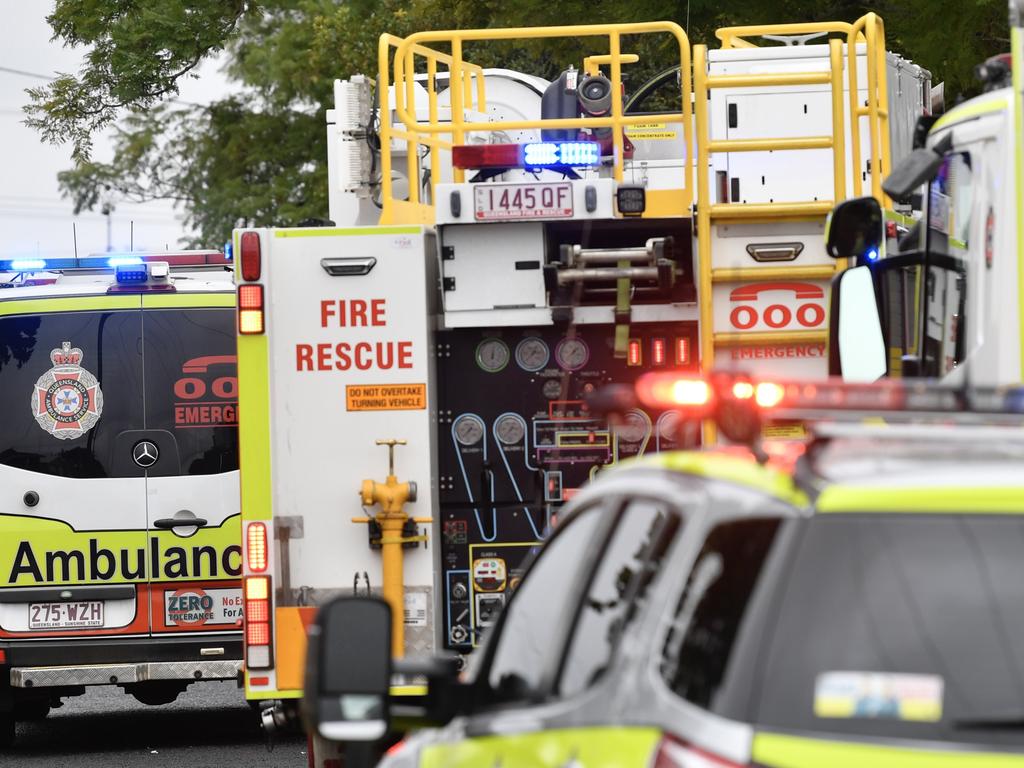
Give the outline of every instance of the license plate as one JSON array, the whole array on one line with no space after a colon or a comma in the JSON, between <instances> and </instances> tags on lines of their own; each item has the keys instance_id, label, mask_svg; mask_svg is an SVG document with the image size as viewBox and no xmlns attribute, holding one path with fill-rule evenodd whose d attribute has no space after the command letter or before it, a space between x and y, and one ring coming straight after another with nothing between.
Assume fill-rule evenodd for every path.
<instances>
[{"instance_id":1,"label":"license plate","mask_svg":"<svg viewBox=\"0 0 1024 768\"><path fill-rule=\"evenodd\" d=\"M540 183L536 184L480 184L474 187L474 218L479 221L528 219L539 218L569 218L573 216L573 192L571 183Z\"/></svg>"},{"instance_id":2,"label":"license plate","mask_svg":"<svg viewBox=\"0 0 1024 768\"><path fill-rule=\"evenodd\" d=\"M57 629L102 627L104 623L104 601L80 601L78 602L34 603L29 605L29 629Z\"/></svg>"}]
</instances>

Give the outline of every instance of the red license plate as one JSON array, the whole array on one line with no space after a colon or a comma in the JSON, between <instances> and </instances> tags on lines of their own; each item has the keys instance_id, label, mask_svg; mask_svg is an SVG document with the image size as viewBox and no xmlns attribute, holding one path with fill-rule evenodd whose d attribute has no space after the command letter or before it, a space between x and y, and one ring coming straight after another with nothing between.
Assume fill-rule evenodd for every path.
<instances>
[{"instance_id":1,"label":"red license plate","mask_svg":"<svg viewBox=\"0 0 1024 768\"><path fill-rule=\"evenodd\" d=\"M102 627L104 623L104 601L79 601L77 602L35 603L29 605L29 629L58 629Z\"/></svg>"},{"instance_id":2,"label":"red license plate","mask_svg":"<svg viewBox=\"0 0 1024 768\"><path fill-rule=\"evenodd\" d=\"M569 218L573 216L573 192L571 183L503 184L488 184L484 183L474 186L474 216L477 221L493 221L542 218Z\"/></svg>"}]
</instances>

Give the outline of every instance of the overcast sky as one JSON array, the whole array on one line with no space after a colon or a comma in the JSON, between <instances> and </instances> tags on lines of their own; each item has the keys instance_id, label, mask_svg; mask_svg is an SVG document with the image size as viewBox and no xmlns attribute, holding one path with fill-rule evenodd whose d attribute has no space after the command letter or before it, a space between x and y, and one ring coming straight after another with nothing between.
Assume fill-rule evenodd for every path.
<instances>
[{"instance_id":1,"label":"overcast sky","mask_svg":"<svg viewBox=\"0 0 1024 768\"><path fill-rule=\"evenodd\" d=\"M4 21L3 45L0 49L0 191L0 258L31 256L73 256L73 222L77 231L78 255L107 251L107 220L98 210L73 216L71 202L59 194L56 173L71 167L70 148L42 144L37 133L22 124L25 89L42 84L56 72L78 72L83 52L50 41L51 30L45 19L53 3L42 0L0 0L0 16ZM116 250L127 250L130 243L130 225L133 220L135 250L175 248L185 233L180 214L168 203L156 202L143 205L116 203L111 219L111 246ZM184 82L180 98L204 104L219 97L227 86L215 63L204 66L201 79ZM100 158L110 157L110 143L107 137L97 137L94 154Z\"/></svg>"}]
</instances>

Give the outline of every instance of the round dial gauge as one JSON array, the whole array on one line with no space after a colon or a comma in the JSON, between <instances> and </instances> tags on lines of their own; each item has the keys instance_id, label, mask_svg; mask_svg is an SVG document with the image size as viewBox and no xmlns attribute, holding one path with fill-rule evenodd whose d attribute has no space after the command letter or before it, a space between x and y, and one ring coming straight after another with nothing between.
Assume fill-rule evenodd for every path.
<instances>
[{"instance_id":1,"label":"round dial gauge","mask_svg":"<svg viewBox=\"0 0 1024 768\"><path fill-rule=\"evenodd\" d=\"M561 382L555 379L550 379L544 382L542 389L543 395L547 398L552 400L560 397L562 389Z\"/></svg>"},{"instance_id":2,"label":"round dial gauge","mask_svg":"<svg viewBox=\"0 0 1024 768\"><path fill-rule=\"evenodd\" d=\"M483 340L476 348L476 361L480 368L488 372L497 372L503 370L509 362L510 352L504 341L494 338Z\"/></svg>"},{"instance_id":3,"label":"round dial gauge","mask_svg":"<svg viewBox=\"0 0 1024 768\"><path fill-rule=\"evenodd\" d=\"M647 423L642 415L634 411L630 411L626 415L622 423L616 426L616 432L620 440L630 443L637 443L641 442L647 433Z\"/></svg>"},{"instance_id":4,"label":"round dial gauge","mask_svg":"<svg viewBox=\"0 0 1024 768\"><path fill-rule=\"evenodd\" d=\"M547 344L540 338L531 337L521 340L515 349L515 358L518 365L523 369L531 372L541 370L547 365L550 358L550 351Z\"/></svg>"},{"instance_id":5,"label":"round dial gauge","mask_svg":"<svg viewBox=\"0 0 1024 768\"><path fill-rule=\"evenodd\" d=\"M456 419L454 423L454 431L457 441L465 446L472 446L479 442L482 438L484 434L484 424L478 417L465 414Z\"/></svg>"},{"instance_id":6,"label":"round dial gauge","mask_svg":"<svg viewBox=\"0 0 1024 768\"><path fill-rule=\"evenodd\" d=\"M556 348L556 359L560 366L568 370L577 370L583 367L589 359L589 350L586 344L583 340L576 338L571 339L563 339Z\"/></svg>"},{"instance_id":7,"label":"round dial gauge","mask_svg":"<svg viewBox=\"0 0 1024 768\"><path fill-rule=\"evenodd\" d=\"M675 412L669 412L662 416L658 421L658 431L659 437L663 440L673 441L678 440L681 418L679 414Z\"/></svg>"},{"instance_id":8,"label":"round dial gauge","mask_svg":"<svg viewBox=\"0 0 1024 768\"><path fill-rule=\"evenodd\" d=\"M523 421L519 417L509 414L500 418L495 425L495 429L498 439L507 445L513 445L521 442L525 434L525 429Z\"/></svg>"}]
</instances>

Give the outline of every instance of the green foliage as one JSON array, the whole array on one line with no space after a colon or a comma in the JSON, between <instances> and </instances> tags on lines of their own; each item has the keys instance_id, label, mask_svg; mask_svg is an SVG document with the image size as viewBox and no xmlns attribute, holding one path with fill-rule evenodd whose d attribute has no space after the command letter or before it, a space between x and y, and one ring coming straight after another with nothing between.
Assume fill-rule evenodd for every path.
<instances>
[{"instance_id":1,"label":"green foliage","mask_svg":"<svg viewBox=\"0 0 1024 768\"><path fill-rule=\"evenodd\" d=\"M56 41L89 48L83 70L32 91L27 120L48 142L72 144L76 167L60 175L60 184L79 210L92 208L108 195L127 200L169 199L180 203L197 234L195 244L221 244L237 225L291 225L309 217L327 217L326 140L324 112L332 100L332 81L358 72L377 73L377 37L385 31L402 37L418 30L673 20L687 28L691 42L717 45L713 31L721 26L801 21L852 20L873 9L886 19L888 45L947 81L947 95L977 90L971 75L974 64L1009 47L1005 0L879 0L871 5L857 0L520 0L166 0L57 0L50 20ZM592 39L568 38L520 46L510 44L467 44L466 57L480 64L524 70L551 79L570 62L579 66L582 56L605 51ZM228 52L227 72L238 89L206 108L168 101L200 62L222 49ZM625 38L623 49L641 54L641 63L625 68L626 82L634 87L677 60L669 39ZM114 161L100 164L89 158L92 135L116 122Z\"/></svg>"}]
</instances>

